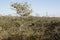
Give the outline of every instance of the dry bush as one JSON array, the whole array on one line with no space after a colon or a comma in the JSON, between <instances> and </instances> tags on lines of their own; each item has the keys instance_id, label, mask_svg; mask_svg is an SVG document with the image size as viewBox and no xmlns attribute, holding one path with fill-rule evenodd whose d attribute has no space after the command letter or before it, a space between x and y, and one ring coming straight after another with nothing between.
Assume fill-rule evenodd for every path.
<instances>
[{"instance_id":1,"label":"dry bush","mask_svg":"<svg viewBox=\"0 0 60 40\"><path fill-rule=\"evenodd\" d=\"M0 19L0 40L60 40L60 18L56 18L52 17L53 18L47 17L49 18L43 17L32 17L34 16L28 17L24 17L10 16L1 16ZM21 26L22 25L24 26Z\"/></svg>"}]
</instances>

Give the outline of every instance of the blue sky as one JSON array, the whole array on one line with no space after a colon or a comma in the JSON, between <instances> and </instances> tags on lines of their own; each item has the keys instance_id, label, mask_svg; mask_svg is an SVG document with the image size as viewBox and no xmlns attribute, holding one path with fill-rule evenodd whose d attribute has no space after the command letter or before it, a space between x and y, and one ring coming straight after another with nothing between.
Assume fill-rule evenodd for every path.
<instances>
[{"instance_id":1,"label":"blue sky","mask_svg":"<svg viewBox=\"0 0 60 40\"><path fill-rule=\"evenodd\" d=\"M53 16L60 17L60 0L24 0L25 1L29 3L29 5L30 3L34 13L32 13L33 15L46 16L46 11L48 15L49 16ZM11 2L22 2L23 0L0 0L0 15L4 15L11 14L13 15L16 14L14 10L12 10L10 4L11 6Z\"/></svg>"}]
</instances>

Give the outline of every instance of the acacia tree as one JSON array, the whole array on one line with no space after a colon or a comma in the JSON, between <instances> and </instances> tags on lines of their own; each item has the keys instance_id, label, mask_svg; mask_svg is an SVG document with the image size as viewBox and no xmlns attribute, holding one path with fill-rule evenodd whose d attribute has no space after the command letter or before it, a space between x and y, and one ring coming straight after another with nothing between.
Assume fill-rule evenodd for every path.
<instances>
[{"instance_id":1,"label":"acacia tree","mask_svg":"<svg viewBox=\"0 0 60 40\"><path fill-rule=\"evenodd\" d=\"M30 7L27 3L28 2L21 2L23 3L14 2L16 3L12 3L11 6L17 11L17 15L18 14L21 16L28 16L31 12L32 14L32 9Z\"/></svg>"}]
</instances>

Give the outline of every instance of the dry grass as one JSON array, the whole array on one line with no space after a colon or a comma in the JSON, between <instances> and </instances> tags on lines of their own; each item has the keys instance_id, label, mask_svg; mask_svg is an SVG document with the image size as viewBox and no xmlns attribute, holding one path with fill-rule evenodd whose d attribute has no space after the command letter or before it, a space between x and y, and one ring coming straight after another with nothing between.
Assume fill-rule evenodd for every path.
<instances>
[{"instance_id":1,"label":"dry grass","mask_svg":"<svg viewBox=\"0 0 60 40\"><path fill-rule=\"evenodd\" d=\"M0 16L0 40L60 40L60 18L56 17L34 17L32 16L28 17L24 17L10 16Z\"/></svg>"}]
</instances>

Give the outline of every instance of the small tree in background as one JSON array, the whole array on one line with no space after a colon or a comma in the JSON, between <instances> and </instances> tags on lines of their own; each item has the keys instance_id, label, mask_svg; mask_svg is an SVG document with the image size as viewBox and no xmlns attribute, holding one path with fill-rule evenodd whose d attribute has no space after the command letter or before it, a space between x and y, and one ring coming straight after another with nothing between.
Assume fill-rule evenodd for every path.
<instances>
[{"instance_id":1,"label":"small tree in background","mask_svg":"<svg viewBox=\"0 0 60 40\"><path fill-rule=\"evenodd\" d=\"M24 2L20 3L16 2L11 4L11 6L18 12L16 13L22 16L28 16L31 12L32 14L32 9L30 7L27 3L28 2Z\"/></svg>"}]
</instances>

